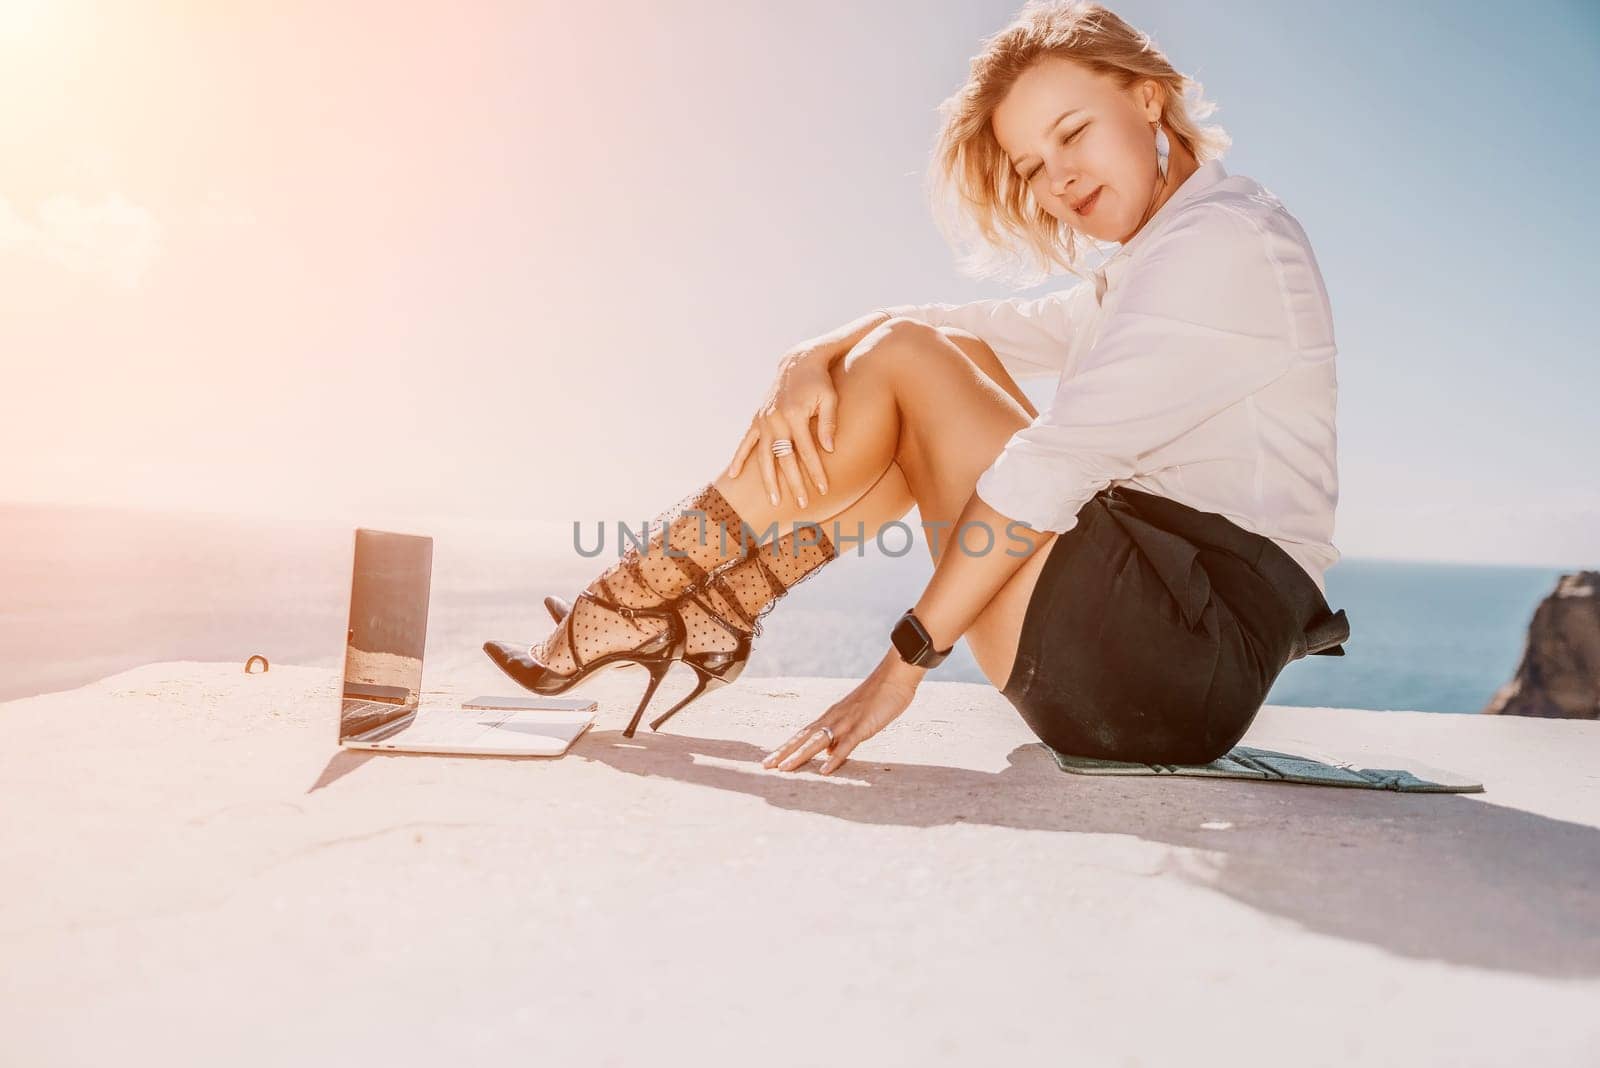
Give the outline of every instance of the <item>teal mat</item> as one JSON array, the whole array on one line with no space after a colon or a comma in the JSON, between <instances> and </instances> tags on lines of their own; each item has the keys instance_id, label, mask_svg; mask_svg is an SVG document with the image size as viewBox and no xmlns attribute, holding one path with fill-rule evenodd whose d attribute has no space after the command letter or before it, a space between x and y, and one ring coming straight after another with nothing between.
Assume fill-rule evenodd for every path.
<instances>
[{"instance_id":1,"label":"teal mat","mask_svg":"<svg viewBox=\"0 0 1600 1068\"><path fill-rule=\"evenodd\" d=\"M1309 757L1238 745L1218 759L1203 765L1184 765L1129 763L1066 755L1047 747L1062 770L1079 774L1122 775L1177 775L1239 779L1412 792L1483 792L1483 786L1458 775L1436 769L1385 769L1356 767L1351 763L1332 763Z\"/></svg>"}]
</instances>

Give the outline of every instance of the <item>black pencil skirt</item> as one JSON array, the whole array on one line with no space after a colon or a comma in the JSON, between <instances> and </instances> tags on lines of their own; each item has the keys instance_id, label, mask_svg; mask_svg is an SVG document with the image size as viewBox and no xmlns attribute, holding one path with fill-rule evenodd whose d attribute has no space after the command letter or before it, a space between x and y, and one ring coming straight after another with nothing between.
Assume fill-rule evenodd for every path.
<instances>
[{"instance_id":1,"label":"black pencil skirt","mask_svg":"<svg viewBox=\"0 0 1600 1068\"><path fill-rule=\"evenodd\" d=\"M1100 492L1082 508L1076 527L1055 537L1025 612L1014 667L1002 691L1038 738L1061 753L1118 761L1179 764L1206 763L1227 752L1244 735L1284 665L1305 655L1341 655L1350 630L1343 610L1332 612L1311 577L1277 544L1226 519L1147 492L1116 485Z\"/></svg>"}]
</instances>

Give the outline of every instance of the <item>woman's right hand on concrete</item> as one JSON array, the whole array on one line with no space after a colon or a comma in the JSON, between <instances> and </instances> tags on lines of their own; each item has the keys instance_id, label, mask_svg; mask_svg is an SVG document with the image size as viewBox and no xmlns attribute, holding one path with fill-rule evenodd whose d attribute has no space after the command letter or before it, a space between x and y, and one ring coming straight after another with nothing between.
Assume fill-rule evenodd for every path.
<instances>
[{"instance_id":1,"label":"woman's right hand on concrete","mask_svg":"<svg viewBox=\"0 0 1600 1068\"><path fill-rule=\"evenodd\" d=\"M786 484L801 508L807 505L806 475L822 495L828 491L818 446L831 452L834 446L837 395L828 369L833 355L827 348L796 348L782 358L772 386L745 433L728 468L729 477L738 477L748 459L754 454L773 505L780 504L782 486ZM774 441L786 438L793 443L794 453L776 458L770 450ZM812 418L816 420L815 437L812 428Z\"/></svg>"}]
</instances>

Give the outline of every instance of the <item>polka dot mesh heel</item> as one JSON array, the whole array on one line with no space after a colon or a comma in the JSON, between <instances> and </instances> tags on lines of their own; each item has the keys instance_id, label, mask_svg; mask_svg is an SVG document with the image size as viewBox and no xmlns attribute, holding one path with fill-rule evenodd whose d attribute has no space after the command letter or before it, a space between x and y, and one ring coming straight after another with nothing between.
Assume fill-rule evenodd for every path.
<instances>
[{"instance_id":1,"label":"polka dot mesh heel","mask_svg":"<svg viewBox=\"0 0 1600 1068\"><path fill-rule=\"evenodd\" d=\"M691 692L650 723L651 730L658 730L664 722L702 694L731 683L742 673L751 653L753 638L762 632L761 620L782 596L797 583L809 577L838 554L821 526L802 526L764 546L746 545L747 553L714 575L704 590L691 592L681 610L686 623L686 647L680 658L694 670L698 679Z\"/></svg>"},{"instance_id":2,"label":"polka dot mesh heel","mask_svg":"<svg viewBox=\"0 0 1600 1068\"><path fill-rule=\"evenodd\" d=\"M547 596L544 603L558 625L548 639L534 646L490 640L482 648L502 671L525 688L548 696L565 692L592 675L617 664L634 663L646 667L651 678L623 736L632 737L648 703L673 662L683 658L700 676L695 690L652 723L653 728L708 689L734 680L749 657L749 635L760 632L759 618L782 591L836 554L820 527L804 527L777 542L770 560L754 563L757 548L740 516L713 485L706 485L648 523L644 551L636 544L571 602Z\"/></svg>"}]
</instances>

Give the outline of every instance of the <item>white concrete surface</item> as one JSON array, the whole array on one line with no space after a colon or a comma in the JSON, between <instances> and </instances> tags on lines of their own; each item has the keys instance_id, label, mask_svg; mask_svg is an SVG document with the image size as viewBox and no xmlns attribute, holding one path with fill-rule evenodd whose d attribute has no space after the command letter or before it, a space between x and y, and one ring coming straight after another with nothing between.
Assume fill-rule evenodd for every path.
<instances>
[{"instance_id":1,"label":"white concrete surface","mask_svg":"<svg viewBox=\"0 0 1600 1068\"><path fill-rule=\"evenodd\" d=\"M854 685L851 679L749 679L703 699L656 734L619 736L643 673L613 671L583 691L602 699L602 719L565 758L450 758L336 752L331 671L283 666L246 678L236 664L162 663L135 669L80 689L0 704L0 957L0 1060L7 1064L586 1064L1309 1064L1596 1065L1600 1045L1600 723L1267 707L1245 743L1446 768L1480 777L1485 794L1428 795L1184 778L1081 777L1062 773L998 694L983 685L926 683L911 710L831 777L760 770L760 756Z\"/></svg>"}]
</instances>

